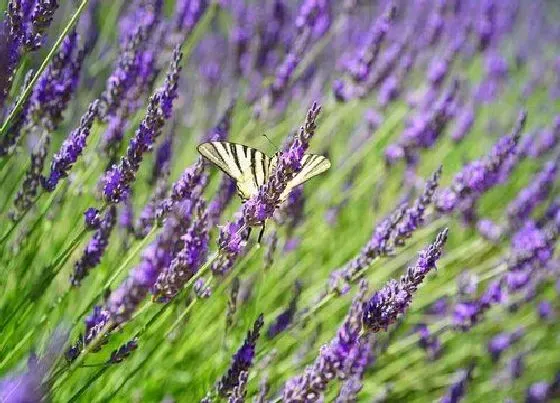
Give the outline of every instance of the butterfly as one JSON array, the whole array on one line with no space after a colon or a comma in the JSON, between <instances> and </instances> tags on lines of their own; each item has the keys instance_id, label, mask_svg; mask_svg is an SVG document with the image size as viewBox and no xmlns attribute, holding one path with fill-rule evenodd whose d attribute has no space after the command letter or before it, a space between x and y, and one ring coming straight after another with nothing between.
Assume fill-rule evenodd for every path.
<instances>
[{"instance_id":1,"label":"butterfly","mask_svg":"<svg viewBox=\"0 0 560 403\"><path fill-rule=\"evenodd\" d=\"M269 177L278 164L279 152L271 157L256 149L240 144L228 142L207 142L198 146L199 153L228 175L235 181L238 193L243 202L259 192L259 187L266 183ZM312 154L304 154L301 163L301 169L289 182L279 198L278 204L283 203L294 188L315 176L324 172L330 168L330 161L324 156ZM259 240L262 235L262 231Z\"/></svg>"}]
</instances>

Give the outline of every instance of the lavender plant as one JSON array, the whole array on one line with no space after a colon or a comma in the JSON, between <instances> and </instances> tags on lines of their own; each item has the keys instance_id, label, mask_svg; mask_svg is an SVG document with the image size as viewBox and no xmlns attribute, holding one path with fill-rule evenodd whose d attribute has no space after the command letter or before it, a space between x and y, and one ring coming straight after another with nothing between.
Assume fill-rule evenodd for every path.
<instances>
[{"instance_id":1,"label":"lavender plant","mask_svg":"<svg viewBox=\"0 0 560 403\"><path fill-rule=\"evenodd\" d=\"M558 176L560 125L557 105L560 88L558 3L544 0L423 1L235 0L133 0L61 2L50 0L11 0L0 6L0 383L0 402L71 401L226 401L230 402L503 401L552 402L560 397L560 359L558 353L560 197ZM243 144L278 157L263 185L243 204L236 196L236 182L197 155L197 145L211 140ZM331 163L330 170L282 195L299 172L305 153L325 155ZM261 243L249 228L267 225Z\"/></svg>"}]
</instances>

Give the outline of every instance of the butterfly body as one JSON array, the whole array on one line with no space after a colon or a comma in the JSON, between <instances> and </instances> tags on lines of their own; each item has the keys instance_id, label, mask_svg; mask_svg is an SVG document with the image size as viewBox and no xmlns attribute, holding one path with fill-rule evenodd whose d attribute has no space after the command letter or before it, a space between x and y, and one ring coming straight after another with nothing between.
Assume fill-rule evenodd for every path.
<instances>
[{"instance_id":1,"label":"butterfly body","mask_svg":"<svg viewBox=\"0 0 560 403\"><path fill-rule=\"evenodd\" d=\"M278 153L271 157L253 148L241 144L226 142L208 142L198 146L199 153L235 180L239 196L245 201L258 192L260 187L266 183L276 167L281 154ZM287 184L279 199L278 204L284 203L293 188L330 168L330 161L324 156L312 154L304 154L301 163L301 169Z\"/></svg>"}]
</instances>

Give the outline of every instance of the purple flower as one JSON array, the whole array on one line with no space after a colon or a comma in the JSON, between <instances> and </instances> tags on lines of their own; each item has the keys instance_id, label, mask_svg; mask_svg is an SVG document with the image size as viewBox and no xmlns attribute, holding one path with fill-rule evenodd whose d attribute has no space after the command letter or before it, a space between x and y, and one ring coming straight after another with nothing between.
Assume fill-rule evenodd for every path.
<instances>
[{"instance_id":1,"label":"purple flower","mask_svg":"<svg viewBox=\"0 0 560 403\"><path fill-rule=\"evenodd\" d=\"M483 51L488 48L495 34L496 26L496 6L494 0L484 0L482 3L482 14L478 20L475 26L475 30L477 34L478 38L478 46L479 50Z\"/></svg>"},{"instance_id":2,"label":"purple flower","mask_svg":"<svg viewBox=\"0 0 560 403\"><path fill-rule=\"evenodd\" d=\"M118 165L113 165L104 178L104 197L107 202L118 203L127 198L131 183L135 180L136 174L140 167L144 154L151 150L156 139L161 133L164 123L171 115L172 103L177 94L177 83L181 69L180 65L182 54L179 47L175 47L173 54L173 59L170 65L165 82L161 88L157 90L150 99L145 117L133 137L130 141L125 155L121 159Z\"/></svg>"},{"instance_id":3,"label":"purple flower","mask_svg":"<svg viewBox=\"0 0 560 403\"><path fill-rule=\"evenodd\" d=\"M25 175L21 188L17 193L14 199L14 210L10 212L10 217L12 220L16 220L22 217L34 204L43 180L42 172L46 158L48 154L50 143L50 135L45 135L38 143L35 150L30 154L30 165Z\"/></svg>"},{"instance_id":4,"label":"purple flower","mask_svg":"<svg viewBox=\"0 0 560 403\"><path fill-rule=\"evenodd\" d=\"M502 290L502 281L498 280L489 285L485 291L479 299L467 301L463 301L456 304L453 313L453 322L456 327L461 330L466 331L479 322L484 314L495 304L503 302L504 298L504 294Z\"/></svg>"},{"instance_id":5,"label":"purple flower","mask_svg":"<svg viewBox=\"0 0 560 403\"><path fill-rule=\"evenodd\" d=\"M230 131L233 112L236 104L236 100L234 98L229 105L220 118L217 124L202 137L201 141L202 143L207 142L225 141L229 136Z\"/></svg>"},{"instance_id":6,"label":"purple flower","mask_svg":"<svg viewBox=\"0 0 560 403\"><path fill-rule=\"evenodd\" d=\"M70 279L71 284L75 287L79 286L82 280L88 275L90 270L96 267L99 263L108 245L110 235L116 223L116 210L115 206L110 206L99 224L99 228L98 228L85 248L82 255L75 264L73 273ZM91 209L85 212L87 214Z\"/></svg>"},{"instance_id":7,"label":"purple flower","mask_svg":"<svg viewBox=\"0 0 560 403\"><path fill-rule=\"evenodd\" d=\"M544 129L537 134L536 138L532 139L531 145L527 151L528 155L534 158L537 158L542 156L551 150L554 150L556 146L560 141L560 116L558 116L554 119L554 123L552 127Z\"/></svg>"},{"instance_id":8,"label":"purple flower","mask_svg":"<svg viewBox=\"0 0 560 403\"><path fill-rule=\"evenodd\" d=\"M48 130L53 130L58 127L63 118L62 114L69 102L73 93L77 87L84 56L83 49L78 45L79 37L75 31L65 37L60 49L53 59L49 66L41 76L37 82L31 95L29 108L27 112L31 121L36 125L40 125L44 127Z\"/></svg>"},{"instance_id":9,"label":"purple flower","mask_svg":"<svg viewBox=\"0 0 560 403\"><path fill-rule=\"evenodd\" d=\"M45 377L49 374L59 355L66 337L58 328L52 336L50 341L43 356L39 358L33 353L28 357L26 369L18 373L14 372L9 373L0 379L0 401L8 403L17 403L36 402L44 400L48 400L49 392L43 381Z\"/></svg>"},{"instance_id":10,"label":"purple flower","mask_svg":"<svg viewBox=\"0 0 560 403\"><path fill-rule=\"evenodd\" d=\"M233 198L236 193L236 189L237 189L235 181L228 176L224 174L221 179L220 184L216 193L214 197L210 203L208 208L209 212L209 223L211 227L219 223L221 215Z\"/></svg>"},{"instance_id":11,"label":"purple flower","mask_svg":"<svg viewBox=\"0 0 560 403\"><path fill-rule=\"evenodd\" d=\"M489 342L487 347L491 357L494 362L498 361L503 352L509 348L521 338L523 334L523 329L522 328L510 333L505 332L497 335L492 338Z\"/></svg>"},{"instance_id":12,"label":"purple flower","mask_svg":"<svg viewBox=\"0 0 560 403\"><path fill-rule=\"evenodd\" d=\"M207 285L208 281L206 281L202 278L198 278L195 282L193 286L193 290L196 296L203 299L208 298L212 295L212 290L209 285Z\"/></svg>"},{"instance_id":13,"label":"purple flower","mask_svg":"<svg viewBox=\"0 0 560 403\"><path fill-rule=\"evenodd\" d=\"M368 363L369 357L369 338L361 336L362 325L361 321L364 307L363 301L367 288L367 282L361 281L360 289L353 301L348 314L338 330L336 335L329 343L322 346L319 354L312 365L308 366L303 374L294 377L285 383L283 393L283 400L292 402L312 402L321 400L328 383L336 378L345 379L355 374L361 374Z\"/></svg>"},{"instance_id":14,"label":"purple flower","mask_svg":"<svg viewBox=\"0 0 560 403\"><path fill-rule=\"evenodd\" d=\"M442 348L441 343L437 335L430 332L427 325L422 323L415 326L415 331L419 337L418 343L419 347L425 351L427 355L429 360L435 360L440 357L442 352Z\"/></svg>"},{"instance_id":15,"label":"purple flower","mask_svg":"<svg viewBox=\"0 0 560 403\"><path fill-rule=\"evenodd\" d=\"M499 241L504 231L502 227L495 223L491 220L487 219L482 219L477 222L476 226L477 230L482 237L483 238L490 241L495 242Z\"/></svg>"},{"instance_id":16,"label":"purple flower","mask_svg":"<svg viewBox=\"0 0 560 403\"><path fill-rule=\"evenodd\" d=\"M538 314L541 320L549 320L553 318L554 316L554 310L552 304L547 300L542 300L538 305Z\"/></svg>"},{"instance_id":17,"label":"purple flower","mask_svg":"<svg viewBox=\"0 0 560 403\"><path fill-rule=\"evenodd\" d=\"M158 217L158 214L161 214L160 206L165 200L169 188L168 183L168 174L162 174L157 180L154 187L154 190L149 200L145 205L140 214L134 226L134 232L137 239L141 239L147 236L150 231L153 227L157 218L161 219L163 217ZM170 209L171 205L166 208Z\"/></svg>"},{"instance_id":18,"label":"purple flower","mask_svg":"<svg viewBox=\"0 0 560 403\"><path fill-rule=\"evenodd\" d=\"M260 331L264 323L264 317L261 313L253 325L253 329L248 331L246 338L243 344L232 358L232 362L226 374L220 380L217 385L217 390L220 396L224 397L228 397L239 384L239 374L242 372L248 372L252 365L255 354L256 343L260 335Z\"/></svg>"},{"instance_id":19,"label":"purple flower","mask_svg":"<svg viewBox=\"0 0 560 403\"><path fill-rule=\"evenodd\" d=\"M208 7L210 1L206 0L180 0L176 2L174 15L175 29L186 36L190 34Z\"/></svg>"},{"instance_id":20,"label":"purple flower","mask_svg":"<svg viewBox=\"0 0 560 403\"><path fill-rule=\"evenodd\" d=\"M387 6L382 15L377 18L367 35L365 42L356 59L350 62L348 67L348 71L352 79L356 82L361 82L366 80L370 73L372 66L376 62L380 49L396 15L396 7L391 1Z\"/></svg>"},{"instance_id":21,"label":"purple flower","mask_svg":"<svg viewBox=\"0 0 560 403\"><path fill-rule=\"evenodd\" d=\"M85 334L83 338L84 345L87 345L94 341L104 328L109 324L110 318L109 312L100 306L95 306L92 313L85 319Z\"/></svg>"},{"instance_id":22,"label":"purple flower","mask_svg":"<svg viewBox=\"0 0 560 403\"><path fill-rule=\"evenodd\" d=\"M297 304L301 291L302 287L300 282L296 281L294 293L288 307L278 315L273 323L268 327L267 332L267 337L270 339L274 338L277 335L285 330L291 323L293 319L297 309Z\"/></svg>"},{"instance_id":23,"label":"purple flower","mask_svg":"<svg viewBox=\"0 0 560 403\"><path fill-rule=\"evenodd\" d=\"M82 153L87 144L87 139L89 136L94 120L97 115L98 105L98 99L90 103L86 113L82 116L79 127L72 131L68 137L64 141L58 153L55 154L51 163L51 171L49 176L43 179L43 186L45 190L52 192L60 180L68 175L68 172Z\"/></svg>"},{"instance_id":24,"label":"purple flower","mask_svg":"<svg viewBox=\"0 0 560 403\"><path fill-rule=\"evenodd\" d=\"M521 112L511 133L501 138L483 159L474 161L465 166L454 178L451 186L443 190L436 199L436 208L442 212L450 212L459 206L460 202L464 201L473 197L477 197L499 182L500 177L499 174L500 169L510 156L515 152L519 138L525 124L526 118L526 112Z\"/></svg>"},{"instance_id":25,"label":"purple flower","mask_svg":"<svg viewBox=\"0 0 560 403\"><path fill-rule=\"evenodd\" d=\"M459 142L463 140L470 131L474 123L475 117L475 112L474 105L470 104L463 107L462 111L457 118L455 126L451 134L451 137L454 142Z\"/></svg>"},{"instance_id":26,"label":"purple flower","mask_svg":"<svg viewBox=\"0 0 560 403\"><path fill-rule=\"evenodd\" d=\"M394 242L396 246L404 246L405 240L411 238L413 233L417 229L423 224L425 211L428 206L432 203L434 194L438 186L442 168L440 166L426 182L423 193L415 200L412 206L406 209L402 218L397 224L395 229Z\"/></svg>"},{"instance_id":27,"label":"purple flower","mask_svg":"<svg viewBox=\"0 0 560 403\"><path fill-rule=\"evenodd\" d=\"M192 211L192 203L188 200L174 206L165 220L163 229L156 239L143 251L140 263L131 271L129 275L116 290L112 292L106 304L106 308L110 315L112 321L118 324L127 321L155 284L160 274L166 268L170 266L174 258L181 248L181 238L188 228L191 222Z\"/></svg>"},{"instance_id":28,"label":"purple flower","mask_svg":"<svg viewBox=\"0 0 560 403\"><path fill-rule=\"evenodd\" d=\"M133 338L133 339L123 344L117 349L111 352L110 358L107 362L110 364L116 364L120 363L129 357L138 347L137 338Z\"/></svg>"},{"instance_id":29,"label":"purple flower","mask_svg":"<svg viewBox=\"0 0 560 403\"><path fill-rule=\"evenodd\" d=\"M404 313L412 301L413 295L429 271L436 268L436 262L440 257L447 238L447 228L437 235L435 242L425 249L419 252L419 256L415 266L408 268L406 274L401 277L399 281L392 279L380 290L376 292L368 302L364 304L363 323L368 330L375 333L385 329L390 325L395 322L398 316Z\"/></svg>"},{"instance_id":30,"label":"purple flower","mask_svg":"<svg viewBox=\"0 0 560 403\"><path fill-rule=\"evenodd\" d=\"M205 204L202 200L198 200L191 215L191 225L180 239L184 242L182 248L174 257L170 265L163 270L159 275L152 290L155 299L159 302L168 302L178 293L191 277L197 273L207 254L209 241L208 224L208 215Z\"/></svg>"},{"instance_id":31,"label":"purple flower","mask_svg":"<svg viewBox=\"0 0 560 403\"><path fill-rule=\"evenodd\" d=\"M29 32L27 32L24 45L27 51L33 51L41 48L43 35L52 22L54 13L58 7L58 3L57 0L42 0L36 2L31 13Z\"/></svg>"},{"instance_id":32,"label":"purple flower","mask_svg":"<svg viewBox=\"0 0 560 403\"><path fill-rule=\"evenodd\" d=\"M469 368L461 370L457 375L456 379L453 383L449 388L446 394L441 398L440 403L458 403L463 397L466 391L467 384L471 381L472 377L472 372L475 366L471 365Z\"/></svg>"},{"instance_id":33,"label":"purple flower","mask_svg":"<svg viewBox=\"0 0 560 403\"><path fill-rule=\"evenodd\" d=\"M527 390L525 402L528 403L544 403L548 401L551 390L550 384L546 381L542 381L531 384Z\"/></svg>"},{"instance_id":34,"label":"purple flower","mask_svg":"<svg viewBox=\"0 0 560 403\"><path fill-rule=\"evenodd\" d=\"M169 173L171 160L172 156L173 142L173 135L168 135L159 146L156 151L155 156L154 164L152 169L151 182L152 184L157 182L158 179L162 177L167 177Z\"/></svg>"},{"instance_id":35,"label":"purple flower","mask_svg":"<svg viewBox=\"0 0 560 403\"><path fill-rule=\"evenodd\" d=\"M392 250L390 241L397 225L402 220L405 211L404 207L400 207L377 225L374 230L370 239L357 256L352 259L340 269L333 272L330 277L329 284L329 289L336 290L341 293L344 290L349 291L348 283L359 273L373 262L377 258L387 254Z\"/></svg>"},{"instance_id":36,"label":"purple flower","mask_svg":"<svg viewBox=\"0 0 560 403\"><path fill-rule=\"evenodd\" d=\"M101 96L100 109L100 118L105 120L117 116L117 111L124 103L124 110L120 111L125 117L129 114L127 102L138 97L145 85L152 82L154 73L153 64L153 54L151 50L146 50L146 46L154 28L159 8L156 3L156 9L148 2L142 2L146 4L132 4L131 12L121 19L121 28L122 32L121 47L115 68L107 80L106 87ZM113 146L109 137L104 140L104 147L109 148Z\"/></svg>"},{"instance_id":37,"label":"purple flower","mask_svg":"<svg viewBox=\"0 0 560 403\"><path fill-rule=\"evenodd\" d=\"M96 229L98 228L101 221L99 213L100 213L98 209L94 208L88 208L84 213L84 218L86 227L89 229Z\"/></svg>"},{"instance_id":38,"label":"purple flower","mask_svg":"<svg viewBox=\"0 0 560 403\"><path fill-rule=\"evenodd\" d=\"M518 222L520 223L526 220L537 205L546 200L556 180L558 171L558 161L549 161L542 169L532 180L529 185L520 191L517 196L508 206L508 214L510 221L514 223Z\"/></svg>"}]
</instances>

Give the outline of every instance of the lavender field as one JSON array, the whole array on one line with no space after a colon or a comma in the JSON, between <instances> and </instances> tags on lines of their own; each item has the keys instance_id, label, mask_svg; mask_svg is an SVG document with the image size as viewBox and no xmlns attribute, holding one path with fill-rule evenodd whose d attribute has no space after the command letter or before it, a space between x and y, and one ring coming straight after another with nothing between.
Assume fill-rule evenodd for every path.
<instances>
[{"instance_id":1,"label":"lavender field","mask_svg":"<svg viewBox=\"0 0 560 403\"><path fill-rule=\"evenodd\" d=\"M0 353L0 403L59 402L536 402L560 402L560 254L556 249L560 231L560 2L552 0L8 0L0 2Z\"/></svg>"}]
</instances>

